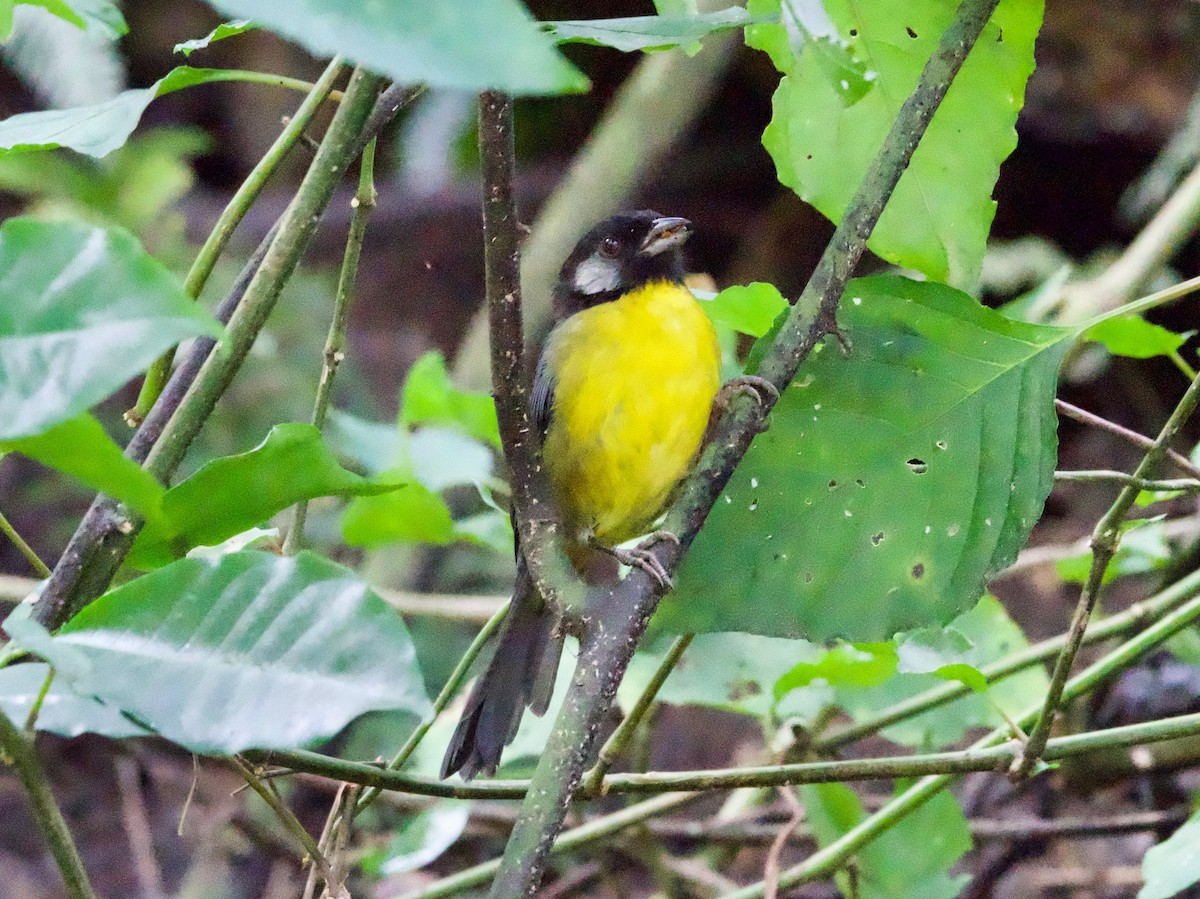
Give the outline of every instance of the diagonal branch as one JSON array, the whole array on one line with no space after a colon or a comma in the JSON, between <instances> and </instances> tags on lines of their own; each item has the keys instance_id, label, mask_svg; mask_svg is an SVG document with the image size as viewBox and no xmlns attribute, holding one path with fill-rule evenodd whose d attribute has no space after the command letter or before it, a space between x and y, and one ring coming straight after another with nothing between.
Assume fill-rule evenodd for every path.
<instances>
[{"instance_id":1,"label":"diagonal branch","mask_svg":"<svg viewBox=\"0 0 1200 899\"><path fill-rule=\"evenodd\" d=\"M616 586L596 597L582 638L576 672L522 808L490 895L496 899L531 895L537 888L549 853L590 756L598 729L612 702L617 687L659 599L649 576L636 570ZM872 231L935 112L966 57L996 7L999 0L965 0L922 73L917 86L901 110L804 291L788 317L758 371L782 393L817 342L837 330L836 313L839 300ZM675 568L753 439L755 420L773 404L767 397L762 408L748 398L734 401L718 423L716 434L667 517L666 527L680 537L680 546L661 541L654 550L668 572Z\"/></svg>"}]
</instances>

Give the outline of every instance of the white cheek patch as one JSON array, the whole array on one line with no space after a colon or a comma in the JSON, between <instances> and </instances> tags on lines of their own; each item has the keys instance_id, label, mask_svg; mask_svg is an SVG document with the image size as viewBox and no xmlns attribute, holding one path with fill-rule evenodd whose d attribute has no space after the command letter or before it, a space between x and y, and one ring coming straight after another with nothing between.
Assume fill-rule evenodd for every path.
<instances>
[{"instance_id":1,"label":"white cheek patch","mask_svg":"<svg viewBox=\"0 0 1200 899\"><path fill-rule=\"evenodd\" d=\"M616 290L620 285L620 273L618 263L614 260L594 254L576 268L574 288L583 294L593 294Z\"/></svg>"}]
</instances>

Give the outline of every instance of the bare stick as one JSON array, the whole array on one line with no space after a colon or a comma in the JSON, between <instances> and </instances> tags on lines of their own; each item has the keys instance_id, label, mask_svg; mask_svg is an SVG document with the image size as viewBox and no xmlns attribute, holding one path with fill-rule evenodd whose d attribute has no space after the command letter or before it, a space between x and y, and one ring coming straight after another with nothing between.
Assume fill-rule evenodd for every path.
<instances>
[{"instance_id":1,"label":"bare stick","mask_svg":"<svg viewBox=\"0 0 1200 899\"><path fill-rule=\"evenodd\" d=\"M1143 449L1150 449L1154 444L1155 440L1060 399L1056 399L1055 403L1057 411L1075 420L1107 431ZM1195 465L1184 455L1168 447L1165 455L1174 465L1191 477L1200 479L1200 468Z\"/></svg>"}]
</instances>

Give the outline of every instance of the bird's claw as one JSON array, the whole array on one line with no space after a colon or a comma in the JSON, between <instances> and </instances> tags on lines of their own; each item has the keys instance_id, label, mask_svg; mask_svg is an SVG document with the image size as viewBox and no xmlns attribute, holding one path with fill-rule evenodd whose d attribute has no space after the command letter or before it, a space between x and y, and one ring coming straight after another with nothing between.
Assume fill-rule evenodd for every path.
<instances>
[{"instance_id":1,"label":"bird's claw","mask_svg":"<svg viewBox=\"0 0 1200 899\"><path fill-rule=\"evenodd\" d=\"M677 546L681 543L676 535L668 531L655 531L649 535L636 547L625 549L606 546L596 541L592 541L593 547L614 557L618 562L631 568L639 568L654 580L658 588L664 593L673 589L673 580L663 564L649 549L657 543L670 541Z\"/></svg>"},{"instance_id":2,"label":"bird's claw","mask_svg":"<svg viewBox=\"0 0 1200 899\"><path fill-rule=\"evenodd\" d=\"M761 413L757 425L759 432L767 430L766 409L768 396L772 405L779 400L779 391L771 381L758 375L743 375L730 380L722 386L715 397L714 405L723 412L727 410L733 398L738 395L746 395L754 400Z\"/></svg>"}]
</instances>

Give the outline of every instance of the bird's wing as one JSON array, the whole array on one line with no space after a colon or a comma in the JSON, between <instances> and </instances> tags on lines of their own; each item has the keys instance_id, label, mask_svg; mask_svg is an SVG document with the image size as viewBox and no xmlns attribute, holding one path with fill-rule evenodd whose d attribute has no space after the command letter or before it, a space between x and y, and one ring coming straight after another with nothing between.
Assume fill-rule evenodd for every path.
<instances>
[{"instance_id":1,"label":"bird's wing","mask_svg":"<svg viewBox=\"0 0 1200 899\"><path fill-rule=\"evenodd\" d=\"M539 358L536 368L530 399L530 413L539 432L544 439L550 425L553 413L555 383L547 362L547 353L543 352Z\"/></svg>"}]
</instances>

